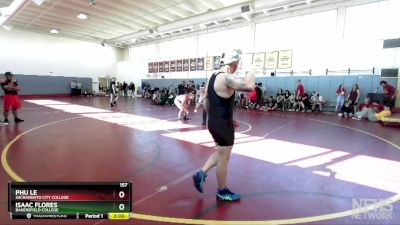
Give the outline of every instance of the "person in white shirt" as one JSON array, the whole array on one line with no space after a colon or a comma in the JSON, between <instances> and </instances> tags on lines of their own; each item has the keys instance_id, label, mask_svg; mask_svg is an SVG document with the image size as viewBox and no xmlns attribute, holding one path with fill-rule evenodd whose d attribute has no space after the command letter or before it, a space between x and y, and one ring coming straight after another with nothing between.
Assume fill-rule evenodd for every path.
<instances>
[{"instance_id":1,"label":"person in white shirt","mask_svg":"<svg viewBox=\"0 0 400 225\"><path fill-rule=\"evenodd\" d=\"M318 105L319 109L319 112L323 111L322 110L322 106L325 102L324 98L318 93L316 92L314 96L314 101L312 105L312 111L314 111L316 106Z\"/></svg>"}]
</instances>

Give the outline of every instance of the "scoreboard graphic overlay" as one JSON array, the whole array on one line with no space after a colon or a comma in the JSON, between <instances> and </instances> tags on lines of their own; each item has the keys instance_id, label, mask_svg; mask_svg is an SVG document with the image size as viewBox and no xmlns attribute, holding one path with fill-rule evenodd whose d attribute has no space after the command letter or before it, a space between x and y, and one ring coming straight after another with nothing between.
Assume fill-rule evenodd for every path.
<instances>
[{"instance_id":1,"label":"scoreboard graphic overlay","mask_svg":"<svg viewBox=\"0 0 400 225\"><path fill-rule=\"evenodd\" d=\"M59 183L51 182L9 182L8 187L8 210L12 219L115 219L119 220L124 219L129 219L132 208L132 184L129 182L66 182Z\"/></svg>"}]
</instances>

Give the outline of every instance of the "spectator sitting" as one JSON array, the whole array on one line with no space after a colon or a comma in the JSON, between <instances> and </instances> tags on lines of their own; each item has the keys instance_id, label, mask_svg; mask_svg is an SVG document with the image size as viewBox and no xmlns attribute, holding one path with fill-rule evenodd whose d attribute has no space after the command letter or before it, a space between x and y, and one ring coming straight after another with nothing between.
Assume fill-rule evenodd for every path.
<instances>
[{"instance_id":1,"label":"spectator sitting","mask_svg":"<svg viewBox=\"0 0 400 225\"><path fill-rule=\"evenodd\" d=\"M283 109L284 98L284 94L282 89L278 89L278 92L276 96L277 108L278 109Z\"/></svg>"},{"instance_id":2,"label":"spectator sitting","mask_svg":"<svg viewBox=\"0 0 400 225\"><path fill-rule=\"evenodd\" d=\"M169 105L174 105L174 101L176 96L174 92L170 92L172 93L169 93L168 98L166 103Z\"/></svg>"},{"instance_id":3,"label":"spectator sitting","mask_svg":"<svg viewBox=\"0 0 400 225\"><path fill-rule=\"evenodd\" d=\"M274 100L272 96L270 96L267 101L265 108L261 109L263 110L270 111L275 111L277 108L277 104L276 100Z\"/></svg>"},{"instance_id":4,"label":"spectator sitting","mask_svg":"<svg viewBox=\"0 0 400 225\"><path fill-rule=\"evenodd\" d=\"M349 99L347 100L345 100L344 104L343 104L339 113L338 114L339 117L342 117L343 116L347 118L348 117L352 117L353 115L353 105L351 100Z\"/></svg>"},{"instance_id":5,"label":"spectator sitting","mask_svg":"<svg viewBox=\"0 0 400 225\"><path fill-rule=\"evenodd\" d=\"M167 103L168 99L168 93L167 95L166 90L162 90L157 92L157 97L154 102L155 104L160 105L165 105Z\"/></svg>"},{"instance_id":6,"label":"spectator sitting","mask_svg":"<svg viewBox=\"0 0 400 225\"><path fill-rule=\"evenodd\" d=\"M309 98L308 93L304 93L299 102L299 108L295 111L299 111L301 110L303 112L309 111L311 107L311 104Z\"/></svg>"},{"instance_id":7,"label":"spectator sitting","mask_svg":"<svg viewBox=\"0 0 400 225\"><path fill-rule=\"evenodd\" d=\"M287 109L290 111L295 111L298 107L298 100L297 100L295 95L293 92L290 97L290 102L291 108Z\"/></svg>"},{"instance_id":8,"label":"spectator sitting","mask_svg":"<svg viewBox=\"0 0 400 225\"><path fill-rule=\"evenodd\" d=\"M318 104L319 108L319 112L323 111L322 110L322 106L325 102L324 98L318 93L314 92L316 93L314 96L314 100L312 104L312 111L313 113L315 109L315 105L316 107Z\"/></svg>"},{"instance_id":9,"label":"spectator sitting","mask_svg":"<svg viewBox=\"0 0 400 225\"><path fill-rule=\"evenodd\" d=\"M93 97L93 93L90 91L86 89L85 88L84 95L83 93L84 97L88 97L89 98Z\"/></svg>"}]
</instances>

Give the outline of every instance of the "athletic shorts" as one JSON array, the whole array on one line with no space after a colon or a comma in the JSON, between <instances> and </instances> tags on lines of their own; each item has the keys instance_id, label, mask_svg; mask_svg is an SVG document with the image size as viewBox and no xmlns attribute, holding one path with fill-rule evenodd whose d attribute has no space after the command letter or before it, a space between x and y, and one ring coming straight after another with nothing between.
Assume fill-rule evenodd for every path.
<instances>
[{"instance_id":1,"label":"athletic shorts","mask_svg":"<svg viewBox=\"0 0 400 225\"><path fill-rule=\"evenodd\" d=\"M179 98L175 98L174 100L174 104L178 107L179 110L182 110L183 106L182 102L177 99Z\"/></svg>"},{"instance_id":2,"label":"athletic shorts","mask_svg":"<svg viewBox=\"0 0 400 225\"><path fill-rule=\"evenodd\" d=\"M234 142L234 126L233 121L229 122L229 121L224 122L214 123L209 120L208 123L208 129L214 140L218 146L233 146Z\"/></svg>"},{"instance_id":3,"label":"athletic shorts","mask_svg":"<svg viewBox=\"0 0 400 225\"><path fill-rule=\"evenodd\" d=\"M4 100L3 104L4 110L8 110L13 109L11 110L16 110L20 108L21 108L21 103L18 95L6 95L8 94L4 95Z\"/></svg>"}]
</instances>

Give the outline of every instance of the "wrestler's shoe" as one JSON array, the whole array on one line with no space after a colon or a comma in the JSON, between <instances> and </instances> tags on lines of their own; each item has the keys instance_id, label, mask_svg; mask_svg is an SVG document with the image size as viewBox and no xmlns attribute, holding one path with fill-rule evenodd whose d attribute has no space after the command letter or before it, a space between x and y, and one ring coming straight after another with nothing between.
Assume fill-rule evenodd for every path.
<instances>
[{"instance_id":1,"label":"wrestler's shoe","mask_svg":"<svg viewBox=\"0 0 400 225\"><path fill-rule=\"evenodd\" d=\"M225 188L221 190L218 190L218 192L216 196L216 199L222 201L236 201L240 200L241 197L240 194L237 194L232 192L227 188Z\"/></svg>"},{"instance_id":2,"label":"wrestler's shoe","mask_svg":"<svg viewBox=\"0 0 400 225\"><path fill-rule=\"evenodd\" d=\"M203 193L204 183L205 185L205 179L207 176L207 174L201 170L199 171L195 174L193 176L193 180L195 188L201 193Z\"/></svg>"}]
</instances>

